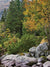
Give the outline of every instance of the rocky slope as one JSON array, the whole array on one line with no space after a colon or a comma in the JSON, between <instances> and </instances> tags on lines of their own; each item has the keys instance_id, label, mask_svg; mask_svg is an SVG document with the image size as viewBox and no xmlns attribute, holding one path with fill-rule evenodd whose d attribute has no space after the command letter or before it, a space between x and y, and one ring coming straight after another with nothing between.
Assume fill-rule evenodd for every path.
<instances>
[{"instance_id":1,"label":"rocky slope","mask_svg":"<svg viewBox=\"0 0 50 67\"><path fill-rule=\"evenodd\" d=\"M1 64L4 65L3 67L50 67L50 51L48 51L48 43L39 44L37 47L33 47L29 49L29 53L23 53L23 55L17 54L16 55L11 54L11 55L4 55L2 57L0 57ZM1 66L2 67L2 66Z\"/></svg>"}]
</instances>

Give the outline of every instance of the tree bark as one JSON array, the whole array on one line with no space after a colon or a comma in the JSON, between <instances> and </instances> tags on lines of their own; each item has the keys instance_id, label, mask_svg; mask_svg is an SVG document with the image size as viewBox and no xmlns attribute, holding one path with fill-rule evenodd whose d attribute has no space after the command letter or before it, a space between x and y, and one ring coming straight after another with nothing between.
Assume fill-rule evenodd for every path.
<instances>
[{"instance_id":1,"label":"tree bark","mask_svg":"<svg viewBox=\"0 0 50 67\"><path fill-rule=\"evenodd\" d=\"M50 51L50 34L47 35L47 36L49 44L48 50L49 49Z\"/></svg>"},{"instance_id":2,"label":"tree bark","mask_svg":"<svg viewBox=\"0 0 50 67\"><path fill-rule=\"evenodd\" d=\"M49 44L48 49L50 50L50 28L49 30L50 26L49 24L48 28L49 27L48 29L49 31L47 31L47 28L45 24L45 31L48 41Z\"/></svg>"}]
</instances>

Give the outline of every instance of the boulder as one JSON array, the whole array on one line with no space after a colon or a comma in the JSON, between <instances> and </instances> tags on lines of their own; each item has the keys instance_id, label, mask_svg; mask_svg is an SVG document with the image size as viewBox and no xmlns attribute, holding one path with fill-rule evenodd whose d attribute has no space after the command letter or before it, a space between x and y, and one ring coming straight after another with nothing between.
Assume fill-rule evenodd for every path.
<instances>
[{"instance_id":1,"label":"boulder","mask_svg":"<svg viewBox=\"0 0 50 67\"><path fill-rule=\"evenodd\" d=\"M23 67L21 66L28 67L26 66L30 67L28 66L31 65L35 63L37 63L37 59L33 57L22 56L16 55L10 54L12 55L8 55L3 58L1 62L5 67L10 67L14 65L17 67Z\"/></svg>"},{"instance_id":2,"label":"boulder","mask_svg":"<svg viewBox=\"0 0 50 67\"><path fill-rule=\"evenodd\" d=\"M43 57L38 58L38 64L40 62L44 63L47 59L45 56Z\"/></svg>"},{"instance_id":3,"label":"boulder","mask_svg":"<svg viewBox=\"0 0 50 67\"><path fill-rule=\"evenodd\" d=\"M30 56L38 57L43 56L47 56L48 54L48 45L50 45L46 42L42 44L40 44L36 47L33 47L29 49L29 52Z\"/></svg>"},{"instance_id":4,"label":"boulder","mask_svg":"<svg viewBox=\"0 0 50 67\"><path fill-rule=\"evenodd\" d=\"M37 66L42 67L43 67L43 65L40 61L39 63L38 61Z\"/></svg>"},{"instance_id":5,"label":"boulder","mask_svg":"<svg viewBox=\"0 0 50 67\"><path fill-rule=\"evenodd\" d=\"M49 56L48 54L47 59L50 60L50 55Z\"/></svg>"},{"instance_id":6,"label":"boulder","mask_svg":"<svg viewBox=\"0 0 50 67\"><path fill-rule=\"evenodd\" d=\"M0 57L0 61L1 60L9 54L5 54L7 55L3 55Z\"/></svg>"},{"instance_id":7,"label":"boulder","mask_svg":"<svg viewBox=\"0 0 50 67\"><path fill-rule=\"evenodd\" d=\"M30 56L35 56L36 51L36 47L33 47L29 49L29 52Z\"/></svg>"},{"instance_id":8,"label":"boulder","mask_svg":"<svg viewBox=\"0 0 50 67\"><path fill-rule=\"evenodd\" d=\"M31 66L25 65L21 65L21 67L29 67Z\"/></svg>"},{"instance_id":9,"label":"boulder","mask_svg":"<svg viewBox=\"0 0 50 67\"><path fill-rule=\"evenodd\" d=\"M26 65L31 65L35 63L37 63L37 59L33 57L21 56L20 56L16 58L15 63L17 67L17 64L21 64L19 63ZM18 60L18 61L17 62L17 60Z\"/></svg>"},{"instance_id":10,"label":"boulder","mask_svg":"<svg viewBox=\"0 0 50 67\"><path fill-rule=\"evenodd\" d=\"M6 60L1 63L6 67L12 67L14 64L14 60Z\"/></svg>"},{"instance_id":11,"label":"boulder","mask_svg":"<svg viewBox=\"0 0 50 67\"><path fill-rule=\"evenodd\" d=\"M32 66L32 67L36 67L36 64L35 64L33 65Z\"/></svg>"},{"instance_id":12,"label":"boulder","mask_svg":"<svg viewBox=\"0 0 50 67\"><path fill-rule=\"evenodd\" d=\"M29 49L29 52L35 52L36 51L36 47L33 47Z\"/></svg>"},{"instance_id":13,"label":"boulder","mask_svg":"<svg viewBox=\"0 0 50 67\"><path fill-rule=\"evenodd\" d=\"M8 55L4 57L1 61L1 62L5 67L9 66L7 67L13 67L11 66L15 64L15 59L20 55L16 55L10 54L12 55Z\"/></svg>"},{"instance_id":14,"label":"boulder","mask_svg":"<svg viewBox=\"0 0 50 67\"><path fill-rule=\"evenodd\" d=\"M43 64L42 63L39 63L32 65L32 67L43 67Z\"/></svg>"},{"instance_id":15,"label":"boulder","mask_svg":"<svg viewBox=\"0 0 50 67\"><path fill-rule=\"evenodd\" d=\"M29 53L24 53L24 56L30 57Z\"/></svg>"},{"instance_id":16,"label":"boulder","mask_svg":"<svg viewBox=\"0 0 50 67\"><path fill-rule=\"evenodd\" d=\"M50 67L50 61L48 61L44 63L43 66L44 67Z\"/></svg>"},{"instance_id":17,"label":"boulder","mask_svg":"<svg viewBox=\"0 0 50 67\"><path fill-rule=\"evenodd\" d=\"M2 61L9 60L14 60L20 55L16 55L10 54L12 55L8 55L3 58Z\"/></svg>"},{"instance_id":18,"label":"boulder","mask_svg":"<svg viewBox=\"0 0 50 67\"><path fill-rule=\"evenodd\" d=\"M44 56L47 56L48 44L49 43L44 42L46 43L41 44L40 43L38 47L37 45L36 52L36 57L42 56L46 55Z\"/></svg>"}]
</instances>

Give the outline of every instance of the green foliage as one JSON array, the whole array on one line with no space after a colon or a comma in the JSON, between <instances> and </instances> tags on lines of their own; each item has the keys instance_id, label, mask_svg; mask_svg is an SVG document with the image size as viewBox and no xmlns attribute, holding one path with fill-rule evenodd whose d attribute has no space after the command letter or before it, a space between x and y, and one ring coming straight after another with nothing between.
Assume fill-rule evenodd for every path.
<instances>
[{"instance_id":1,"label":"green foliage","mask_svg":"<svg viewBox=\"0 0 50 67\"><path fill-rule=\"evenodd\" d=\"M22 3L18 0L14 0L16 1L12 0L10 3L9 9L8 10L7 19L6 23L7 21L7 26L10 30L11 32L20 33L21 36L22 34L22 21L24 16L23 13L23 9L24 11L23 7L23 3Z\"/></svg>"},{"instance_id":2,"label":"green foliage","mask_svg":"<svg viewBox=\"0 0 50 67\"><path fill-rule=\"evenodd\" d=\"M11 50L12 48L16 50L13 52L13 51L12 49L10 52L12 53L17 53L15 51L17 50L15 48L18 46L15 44L21 40L17 37L16 38L16 34L14 34L10 33L10 30L9 29L5 29L7 30L1 34L0 37L1 42L0 43L0 47L3 47L0 49L1 53L3 48L4 49L7 50L3 53L7 52L5 53L9 52L10 49L9 45L10 47L11 45ZM12 46L16 45L15 46L15 47ZM12 51L12 52L11 52L11 51Z\"/></svg>"},{"instance_id":3,"label":"green foliage","mask_svg":"<svg viewBox=\"0 0 50 67\"><path fill-rule=\"evenodd\" d=\"M0 34L2 34L2 33L5 29L5 27L4 22L0 22Z\"/></svg>"},{"instance_id":4,"label":"green foliage","mask_svg":"<svg viewBox=\"0 0 50 67\"><path fill-rule=\"evenodd\" d=\"M6 52L7 52L11 54L14 54L23 52L27 52L29 49L30 48L34 46L38 46L43 38L44 35L46 40L47 39L44 28L46 27L42 26L45 25L45 21L44 23L45 17L48 18L46 21L47 25L48 23L47 27L46 26L47 29L48 34L49 33L50 27L48 28L47 28L48 26L49 26L48 21L49 18L48 19L49 16L47 15L49 15L48 11L49 11L48 6L46 10L46 7L43 7L43 3L42 6L40 6L41 4L42 3L44 2L41 0L43 2L40 3L38 0L38 3L29 1L27 2L29 3L25 2L25 3L19 1L21 0L11 0L9 8L7 12L6 11L7 10L4 10L1 20L1 21L5 21L4 22L0 22L0 49L1 47L0 52L2 52L2 49L6 49L5 53ZM49 37L50 35L47 35L49 39ZM50 6L47 4L46 4L46 5ZM45 5L45 1L44 4ZM29 4L30 2L30 6ZM24 16L25 14L25 18ZM28 29L29 27L29 31ZM22 38L21 36L22 34ZM43 11L44 10L46 11ZM7 16L6 14L7 13ZM47 16L44 16L45 15Z\"/></svg>"},{"instance_id":5,"label":"green foliage","mask_svg":"<svg viewBox=\"0 0 50 67\"><path fill-rule=\"evenodd\" d=\"M1 21L5 22L7 13L7 11L8 10L4 9L1 19Z\"/></svg>"},{"instance_id":6,"label":"green foliage","mask_svg":"<svg viewBox=\"0 0 50 67\"><path fill-rule=\"evenodd\" d=\"M12 42L12 44L9 44L7 48L7 52L10 54L17 54L17 51L20 49L17 49L18 45L17 44Z\"/></svg>"},{"instance_id":7,"label":"green foliage","mask_svg":"<svg viewBox=\"0 0 50 67\"><path fill-rule=\"evenodd\" d=\"M19 40L20 34L19 33L15 34L10 33L10 30L8 29L6 29L6 31L2 33L1 37L0 35L1 39L1 43L4 49L5 47L6 51L7 52L11 54L14 54L22 52L27 52L29 49L30 48L33 46L36 46L40 44L41 40L43 37L41 36L36 36L33 34L24 34Z\"/></svg>"},{"instance_id":8,"label":"green foliage","mask_svg":"<svg viewBox=\"0 0 50 67\"><path fill-rule=\"evenodd\" d=\"M18 38L20 38L20 33L17 33L16 36Z\"/></svg>"},{"instance_id":9,"label":"green foliage","mask_svg":"<svg viewBox=\"0 0 50 67\"><path fill-rule=\"evenodd\" d=\"M7 48L9 53L13 53L14 54L23 52L27 52L29 49L30 48L34 46L37 46L41 41L42 37L37 36L39 37L37 37L33 35L28 34L24 34L26 35L23 35L21 39L16 43L11 42L13 43L9 45L8 48Z\"/></svg>"}]
</instances>

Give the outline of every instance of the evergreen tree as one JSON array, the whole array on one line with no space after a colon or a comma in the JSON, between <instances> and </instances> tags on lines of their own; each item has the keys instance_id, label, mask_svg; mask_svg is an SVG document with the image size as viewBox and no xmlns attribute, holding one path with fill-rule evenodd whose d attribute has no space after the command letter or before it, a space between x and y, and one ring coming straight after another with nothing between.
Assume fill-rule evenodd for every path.
<instances>
[{"instance_id":1,"label":"evergreen tree","mask_svg":"<svg viewBox=\"0 0 50 67\"><path fill-rule=\"evenodd\" d=\"M22 21L24 16L23 13L23 3L19 1L21 0L16 0L14 1L12 0L10 3L9 10L8 8L7 21L7 27L9 28L11 32L15 32L14 31L17 33L21 33L19 34L22 35Z\"/></svg>"},{"instance_id":2,"label":"evergreen tree","mask_svg":"<svg viewBox=\"0 0 50 67\"><path fill-rule=\"evenodd\" d=\"M8 10L4 9L1 19L1 21L5 22L6 20L7 11Z\"/></svg>"}]
</instances>

